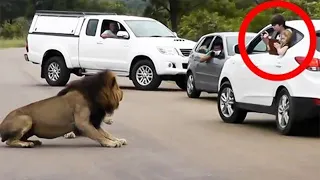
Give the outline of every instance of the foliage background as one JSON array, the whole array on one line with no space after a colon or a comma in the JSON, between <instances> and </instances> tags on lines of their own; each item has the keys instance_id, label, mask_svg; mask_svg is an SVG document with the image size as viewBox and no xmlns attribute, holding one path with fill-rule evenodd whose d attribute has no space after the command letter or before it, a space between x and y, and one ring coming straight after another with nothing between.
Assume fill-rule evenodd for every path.
<instances>
[{"instance_id":1,"label":"foliage background","mask_svg":"<svg viewBox=\"0 0 320 180\"><path fill-rule=\"evenodd\" d=\"M10 39L25 38L35 10L43 9L50 10L87 11L110 12L115 12L121 14L151 17L161 22L177 33L181 37L197 41L199 37L207 33L222 31L238 31L243 19L248 11L258 4L267 0L0 0L0 38ZM283 9L277 8L262 12L253 20L248 31L256 32L269 23L271 16L276 13L281 13L288 19L299 19L295 13ZM287 0L298 5L308 13L311 18L320 18L320 1L312 0Z\"/></svg>"}]
</instances>

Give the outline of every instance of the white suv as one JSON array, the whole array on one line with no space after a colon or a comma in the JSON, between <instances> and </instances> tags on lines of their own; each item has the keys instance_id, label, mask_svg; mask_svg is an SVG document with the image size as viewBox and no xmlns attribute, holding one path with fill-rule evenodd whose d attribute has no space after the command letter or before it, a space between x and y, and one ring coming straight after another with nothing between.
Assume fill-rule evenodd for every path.
<instances>
[{"instance_id":1,"label":"white suv","mask_svg":"<svg viewBox=\"0 0 320 180\"><path fill-rule=\"evenodd\" d=\"M178 38L175 33L159 22L150 18L102 13L69 12L57 11L37 11L30 27L27 39L27 43L25 59L41 66L41 77L46 79L48 84L54 86L64 86L69 80L71 72L79 76L92 74L104 69L112 70L120 76L130 77L137 89L149 90L158 88L162 80L174 80L180 88L185 89L186 85L185 75L187 70L188 57L191 50L195 46L196 42L184 39ZM108 29L111 22L115 22L118 26L119 30L117 34L117 38L108 38L104 39L100 36L104 31Z\"/></svg>"},{"instance_id":2,"label":"white suv","mask_svg":"<svg viewBox=\"0 0 320 180\"><path fill-rule=\"evenodd\" d=\"M223 121L229 123L242 123L246 117L247 112L251 112L266 113L276 115L276 122L278 131L282 134L287 135L291 135L299 133L303 129L301 125L314 126L319 126L320 88L320 20L314 20L313 23L317 33L317 48L313 59L308 68L295 78L283 81L272 81L261 78L255 74L247 67L239 54L232 57L224 64L219 80L218 109L220 115ZM293 31L293 35L290 47L284 56L270 55L267 51L266 46L261 39L261 33L268 31L270 35L274 29L269 25L262 29L259 33L246 47L249 56L252 61L257 67L266 72L274 74L284 74L298 67L303 61L309 50L310 39L308 30L304 22L299 19L294 21L289 21L285 24ZM239 53L238 45L235 45L235 52Z\"/></svg>"}]
</instances>

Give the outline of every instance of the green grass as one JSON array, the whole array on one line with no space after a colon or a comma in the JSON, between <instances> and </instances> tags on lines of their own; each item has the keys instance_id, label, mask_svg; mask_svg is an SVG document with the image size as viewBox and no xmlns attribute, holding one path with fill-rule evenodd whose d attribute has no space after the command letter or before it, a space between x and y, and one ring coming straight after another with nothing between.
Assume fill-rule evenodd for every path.
<instances>
[{"instance_id":1,"label":"green grass","mask_svg":"<svg viewBox=\"0 0 320 180\"><path fill-rule=\"evenodd\" d=\"M20 38L10 39L6 39L0 38L0 49L7 48L13 48L24 47L25 45L25 38Z\"/></svg>"}]
</instances>

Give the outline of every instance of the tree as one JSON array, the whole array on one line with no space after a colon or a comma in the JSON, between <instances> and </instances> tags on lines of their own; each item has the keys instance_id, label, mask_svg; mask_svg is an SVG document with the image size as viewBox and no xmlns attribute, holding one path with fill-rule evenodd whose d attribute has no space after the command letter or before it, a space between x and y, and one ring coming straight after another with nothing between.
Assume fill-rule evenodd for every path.
<instances>
[{"instance_id":1,"label":"tree","mask_svg":"<svg viewBox=\"0 0 320 180\"><path fill-rule=\"evenodd\" d=\"M166 16L165 14L168 14L169 19L171 27L173 31L177 31L178 29L179 23L179 19L184 15L186 15L197 8L203 6L205 6L207 1L209 0L196 0L198 1L190 0L149 0L150 3L146 9L144 15L147 16L157 19L158 19L157 15L161 15ZM162 21L166 21L163 18ZM142 1L146 1L148 0L144 0Z\"/></svg>"}]
</instances>

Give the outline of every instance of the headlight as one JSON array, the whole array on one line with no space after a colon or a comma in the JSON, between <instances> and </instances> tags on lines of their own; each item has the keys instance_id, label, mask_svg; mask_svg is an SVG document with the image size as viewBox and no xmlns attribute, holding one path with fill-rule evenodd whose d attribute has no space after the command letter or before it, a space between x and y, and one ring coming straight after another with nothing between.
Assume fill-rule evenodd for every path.
<instances>
[{"instance_id":1,"label":"headlight","mask_svg":"<svg viewBox=\"0 0 320 180\"><path fill-rule=\"evenodd\" d=\"M170 47L157 47L158 51L163 54L168 55L178 55L178 50L177 52L176 48Z\"/></svg>"}]
</instances>

